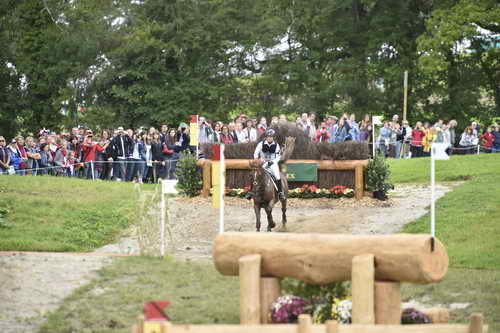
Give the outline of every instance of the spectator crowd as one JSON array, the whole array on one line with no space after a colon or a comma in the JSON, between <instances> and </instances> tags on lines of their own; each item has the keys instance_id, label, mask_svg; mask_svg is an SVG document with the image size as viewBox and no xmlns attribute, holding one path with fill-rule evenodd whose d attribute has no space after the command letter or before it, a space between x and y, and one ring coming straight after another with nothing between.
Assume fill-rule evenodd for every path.
<instances>
[{"instance_id":1,"label":"spectator crowd","mask_svg":"<svg viewBox=\"0 0 500 333\"><path fill-rule=\"evenodd\" d=\"M126 129L119 127L115 131L101 130L98 134L81 126L72 128L70 133L56 133L43 129L35 136L18 136L8 141L0 134L0 174L37 175L50 175L121 181L154 182L159 178L172 179L180 153L186 150L195 150L190 144L189 128L185 122L176 127L162 125L160 129L152 128ZM432 143L439 142L446 144L448 154L458 153L463 154L500 152L500 126L496 125L483 129L474 121L460 133L456 133L457 123L454 119L447 122L439 120L434 124L417 121L413 128L405 121L400 122L398 115L394 115L391 120L375 125L380 126L377 136L374 135L372 119L368 114L358 123L355 115L327 116L321 122L317 121L314 113L305 113L295 119L295 125L300 129L314 142L326 142L365 141L387 157L402 158L429 156ZM246 143L256 141L265 131L267 127L290 122L285 115L272 117L269 123L265 117L258 119L241 114L235 120L225 124L219 121L213 122L203 117L199 117L198 138L200 144L208 143L219 144Z\"/></svg>"}]
</instances>

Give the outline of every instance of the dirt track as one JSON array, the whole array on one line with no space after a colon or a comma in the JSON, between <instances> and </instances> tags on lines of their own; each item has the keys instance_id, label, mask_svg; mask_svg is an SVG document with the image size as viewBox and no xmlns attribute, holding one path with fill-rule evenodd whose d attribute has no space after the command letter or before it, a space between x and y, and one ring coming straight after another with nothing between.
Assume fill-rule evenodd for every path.
<instances>
[{"instance_id":1,"label":"dirt track","mask_svg":"<svg viewBox=\"0 0 500 333\"><path fill-rule=\"evenodd\" d=\"M111 262L112 258L105 254L139 254L139 242L132 231L130 236L122 238L118 243L108 245L91 254L33 253L0 253L0 333L36 332L37 328L43 321L47 313L56 309L60 302L77 288L88 282L99 268ZM390 201L382 202L367 198L359 202L352 199L324 199L304 200L292 199L289 203L287 232L304 232L362 234L387 234L398 232L403 225L425 214L430 201L428 188L424 186L399 186L391 195ZM192 259L209 259L211 255L211 242L218 233L218 212L212 208L209 199L197 198L191 199L179 198L174 201L172 212L172 228L173 240L171 244L175 256ZM255 231L255 219L251 203L244 199L228 198L226 202L226 231ZM451 190L452 186L441 185L436 188L438 197ZM280 227L281 210L277 206L272 214ZM267 224L262 211L263 230Z\"/></svg>"}]
</instances>

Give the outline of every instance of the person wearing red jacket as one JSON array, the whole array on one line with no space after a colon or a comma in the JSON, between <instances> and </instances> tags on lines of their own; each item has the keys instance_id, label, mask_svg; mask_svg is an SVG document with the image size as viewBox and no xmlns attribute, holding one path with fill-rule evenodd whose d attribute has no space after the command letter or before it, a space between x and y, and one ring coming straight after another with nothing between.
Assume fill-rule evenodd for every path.
<instances>
[{"instance_id":1,"label":"person wearing red jacket","mask_svg":"<svg viewBox=\"0 0 500 333\"><path fill-rule=\"evenodd\" d=\"M93 141L93 137L92 132L86 135L82 144L82 151L83 161L85 164L85 174L87 179L98 178L97 171L94 163L89 162L96 162L96 155L97 151L102 152L108 147L109 143L108 141L103 147Z\"/></svg>"},{"instance_id":2,"label":"person wearing red jacket","mask_svg":"<svg viewBox=\"0 0 500 333\"><path fill-rule=\"evenodd\" d=\"M491 153L492 151L494 137L493 133L492 135L493 127L491 126L487 128L487 129L484 133L484 134L480 136L480 140L481 146L483 146L485 149L487 153Z\"/></svg>"},{"instance_id":3,"label":"person wearing red jacket","mask_svg":"<svg viewBox=\"0 0 500 333\"><path fill-rule=\"evenodd\" d=\"M412 134L411 151L412 157L422 157L423 155L423 140L425 136L425 132L420 121L419 120L416 124L415 129L412 130Z\"/></svg>"},{"instance_id":4,"label":"person wearing red jacket","mask_svg":"<svg viewBox=\"0 0 500 333\"><path fill-rule=\"evenodd\" d=\"M328 142L330 135L328 132L326 125L327 124L323 122L322 124L321 122L321 127L316 131L316 135L314 139L315 142Z\"/></svg>"}]
</instances>

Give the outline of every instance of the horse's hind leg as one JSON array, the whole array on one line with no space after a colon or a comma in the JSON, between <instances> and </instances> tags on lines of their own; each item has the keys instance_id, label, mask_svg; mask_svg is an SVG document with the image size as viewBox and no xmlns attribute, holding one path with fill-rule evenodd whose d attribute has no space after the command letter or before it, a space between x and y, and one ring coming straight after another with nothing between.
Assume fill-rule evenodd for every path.
<instances>
[{"instance_id":1,"label":"horse's hind leg","mask_svg":"<svg viewBox=\"0 0 500 333\"><path fill-rule=\"evenodd\" d=\"M256 231L259 232L260 230L261 225L260 218L260 212L261 208L260 205L254 205L254 209L256 218Z\"/></svg>"},{"instance_id":2,"label":"horse's hind leg","mask_svg":"<svg viewBox=\"0 0 500 333\"><path fill-rule=\"evenodd\" d=\"M276 226L273 220L272 213L272 206L269 206L269 205L265 207L265 209L267 216L268 224L267 231L272 231L272 227L273 228Z\"/></svg>"},{"instance_id":3,"label":"horse's hind leg","mask_svg":"<svg viewBox=\"0 0 500 333\"><path fill-rule=\"evenodd\" d=\"M287 205L287 201L286 199L281 201L282 219L282 227L285 228L286 228L287 219L286 217Z\"/></svg>"}]
</instances>

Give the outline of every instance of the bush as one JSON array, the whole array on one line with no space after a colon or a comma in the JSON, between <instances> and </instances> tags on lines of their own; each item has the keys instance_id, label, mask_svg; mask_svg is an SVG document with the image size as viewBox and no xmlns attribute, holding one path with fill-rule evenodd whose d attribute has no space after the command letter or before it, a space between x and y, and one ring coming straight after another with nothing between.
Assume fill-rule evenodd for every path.
<instances>
[{"instance_id":1,"label":"bush","mask_svg":"<svg viewBox=\"0 0 500 333\"><path fill-rule=\"evenodd\" d=\"M197 161L195 156L188 152L184 152L180 154L179 162L178 161L175 173L178 180L177 188L181 194L191 197L197 196L202 188L202 179L201 174L196 164Z\"/></svg>"},{"instance_id":2,"label":"bush","mask_svg":"<svg viewBox=\"0 0 500 333\"><path fill-rule=\"evenodd\" d=\"M365 175L367 190L374 192L374 196L378 199L385 200L387 197L387 192L395 187L391 184L387 182L390 175L389 165L387 163L385 157L381 154L376 154L374 158L370 160L367 167L365 171Z\"/></svg>"}]
</instances>

